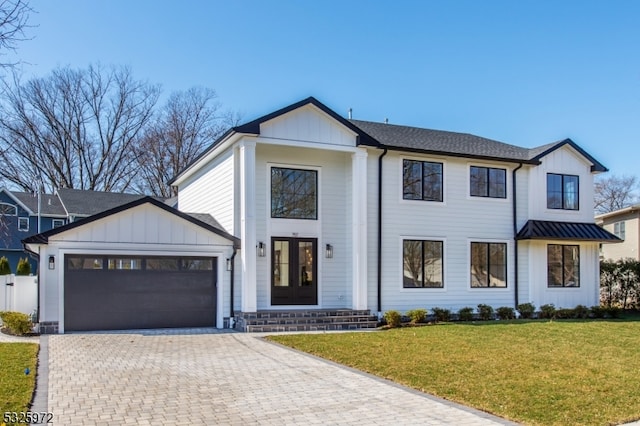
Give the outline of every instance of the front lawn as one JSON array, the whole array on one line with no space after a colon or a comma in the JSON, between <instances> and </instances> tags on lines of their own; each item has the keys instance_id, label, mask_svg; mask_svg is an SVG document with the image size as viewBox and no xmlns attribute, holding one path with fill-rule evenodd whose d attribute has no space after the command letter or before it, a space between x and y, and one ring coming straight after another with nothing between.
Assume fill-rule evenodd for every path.
<instances>
[{"instance_id":1,"label":"front lawn","mask_svg":"<svg viewBox=\"0 0 640 426\"><path fill-rule=\"evenodd\" d=\"M0 423L2 423L2 415L6 412L27 412L31 400L35 385L36 365L38 350L38 345L30 343L0 343ZM25 374L26 367L30 370L29 375Z\"/></svg>"},{"instance_id":2,"label":"front lawn","mask_svg":"<svg viewBox=\"0 0 640 426\"><path fill-rule=\"evenodd\" d=\"M315 334L269 336L273 341L365 371L423 391L519 422L544 425L606 425L640 419L640 321L507 321L465 324L449 324L399 329L370 333Z\"/></svg>"}]
</instances>

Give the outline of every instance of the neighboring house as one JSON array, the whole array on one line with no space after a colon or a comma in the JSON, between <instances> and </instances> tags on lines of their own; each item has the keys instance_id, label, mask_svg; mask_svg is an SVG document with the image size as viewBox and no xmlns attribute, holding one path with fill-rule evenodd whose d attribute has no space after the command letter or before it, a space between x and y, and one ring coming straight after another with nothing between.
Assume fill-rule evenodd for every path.
<instances>
[{"instance_id":1,"label":"neighboring house","mask_svg":"<svg viewBox=\"0 0 640 426\"><path fill-rule=\"evenodd\" d=\"M90 216L112 208L144 197L145 195L69 189L59 189L53 194L37 194L13 191L1 187L0 192L0 212L2 219L0 230L0 256L6 256L9 260L12 272L16 271L18 260L25 257L29 259L34 275L37 269L37 264L36 256L31 256L25 252L21 240L36 234L71 223L78 219Z\"/></svg>"},{"instance_id":2,"label":"neighboring house","mask_svg":"<svg viewBox=\"0 0 640 426\"><path fill-rule=\"evenodd\" d=\"M377 312L439 307L454 310L483 303L496 307L531 302L537 305L552 303L559 307L598 304L599 282L598 244L619 240L593 223L593 176L607 169L570 139L529 149L467 134L345 119L312 97L227 131L170 183L178 188L179 209L211 214L231 234L242 240L233 295L225 287L224 300L233 300L233 311L223 303L224 318L271 310L321 308L347 308Z\"/></svg>"},{"instance_id":3,"label":"neighboring house","mask_svg":"<svg viewBox=\"0 0 640 426\"><path fill-rule=\"evenodd\" d=\"M49 265L39 271L41 331L52 332L93 329L205 326L248 328L248 320L268 323L270 314L319 316L330 311L374 312L440 307L454 310L483 303L496 307L532 302L537 306L552 303L559 307L599 304L599 243L620 240L593 223L593 175L607 169L570 139L531 149L523 148L467 134L345 119L312 97L227 131L169 183L178 188L178 210L151 198L139 199L24 240L25 246Z\"/></svg>"},{"instance_id":4,"label":"neighboring house","mask_svg":"<svg viewBox=\"0 0 640 426\"><path fill-rule=\"evenodd\" d=\"M595 222L624 241L622 243L613 245L603 245L601 248L601 258L605 260L616 260L628 258L632 258L640 261L640 204L636 204L628 207L611 212L595 216Z\"/></svg>"}]
</instances>

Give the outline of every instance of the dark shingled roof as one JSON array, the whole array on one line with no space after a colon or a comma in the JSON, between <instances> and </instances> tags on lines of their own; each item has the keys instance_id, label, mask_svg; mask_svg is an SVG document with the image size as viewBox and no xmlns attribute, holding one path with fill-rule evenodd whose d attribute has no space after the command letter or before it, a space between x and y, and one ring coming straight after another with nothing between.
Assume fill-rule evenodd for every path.
<instances>
[{"instance_id":1,"label":"dark shingled roof","mask_svg":"<svg viewBox=\"0 0 640 426\"><path fill-rule=\"evenodd\" d=\"M196 219L213 227L222 231L227 232L214 217L209 214L199 213L185 213L188 215Z\"/></svg>"},{"instance_id":2,"label":"dark shingled roof","mask_svg":"<svg viewBox=\"0 0 640 426\"><path fill-rule=\"evenodd\" d=\"M90 216L131 202L145 197L145 195L124 193L93 191L64 188L57 191L59 197L70 216ZM160 201L164 200L155 198Z\"/></svg>"},{"instance_id":3,"label":"dark shingled roof","mask_svg":"<svg viewBox=\"0 0 640 426\"><path fill-rule=\"evenodd\" d=\"M564 222L533 220L529 220L518 233L516 237L517 240L537 239L548 240L594 241L601 242L621 242L622 240L594 223L586 223Z\"/></svg>"},{"instance_id":4,"label":"dark shingled roof","mask_svg":"<svg viewBox=\"0 0 640 426\"><path fill-rule=\"evenodd\" d=\"M40 194L41 199L40 203L41 207L41 214L45 216L54 216L66 217L66 212L59 199L55 194ZM32 193L11 191L11 194L14 196L35 215L38 213L38 195Z\"/></svg>"}]
</instances>

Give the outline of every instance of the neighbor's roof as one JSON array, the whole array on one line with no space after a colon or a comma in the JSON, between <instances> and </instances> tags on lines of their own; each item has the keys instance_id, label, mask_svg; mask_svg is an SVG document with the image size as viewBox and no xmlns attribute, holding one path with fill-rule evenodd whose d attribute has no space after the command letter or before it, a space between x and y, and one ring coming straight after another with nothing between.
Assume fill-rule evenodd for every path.
<instances>
[{"instance_id":1,"label":"neighbor's roof","mask_svg":"<svg viewBox=\"0 0 640 426\"><path fill-rule=\"evenodd\" d=\"M64 208L61 203L59 198L54 194L40 194L40 199L41 215L48 216L56 216L65 217L66 213ZM32 193L11 191L12 194L34 214L38 214L38 198L37 194Z\"/></svg>"},{"instance_id":2,"label":"neighbor's roof","mask_svg":"<svg viewBox=\"0 0 640 426\"><path fill-rule=\"evenodd\" d=\"M624 214L640 211L640 204L635 204L630 206L610 212L599 214L595 216L596 221L601 221L605 219L618 216Z\"/></svg>"},{"instance_id":3,"label":"neighbor's roof","mask_svg":"<svg viewBox=\"0 0 640 426\"><path fill-rule=\"evenodd\" d=\"M90 216L115 207L126 204L145 197L145 195L139 194L95 191L74 189L67 188L57 189L57 193L65 209L70 216Z\"/></svg>"},{"instance_id":4,"label":"neighbor's roof","mask_svg":"<svg viewBox=\"0 0 640 426\"><path fill-rule=\"evenodd\" d=\"M621 242L622 240L599 226L593 223L560 222L552 221L529 220L517 234L516 240L538 239L541 240L560 240L581 241L604 242Z\"/></svg>"},{"instance_id":5,"label":"neighbor's roof","mask_svg":"<svg viewBox=\"0 0 640 426\"><path fill-rule=\"evenodd\" d=\"M470 134L359 120L345 119L312 96L300 101L241 125L231 128L215 141L187 166L167 183L172 184L187 172L194 165L232 135L245 133L259 136L261 124L307 105L313 105L355 133L357 145L362 145L395 150L453 156L539 165L542 157L566 145L570 146L590 162L592 171L603 172L608 169L570 139L566 139L529 149Z\"/></svg>"},{"instance_id":6,"label":"neighbor's roof","mask_svg":"<svg viewBox=\"0 0 640 426\"><path fill-rule=\"evenodd\" d=\"M141 196L136 199L128 203L120 205L93 215L53 229L46 231L42 233L30 236L22 240L22 244L48 244L49 237L90 223L98 220L144 204L149 203L169 213L179 217L225 238L232 242L236 248L240 247L240 239L228 233L221 227L214 226L191 215L182 212L165 204L164 202L152 197L146 196Z\"/></svg>"}]
</instances>

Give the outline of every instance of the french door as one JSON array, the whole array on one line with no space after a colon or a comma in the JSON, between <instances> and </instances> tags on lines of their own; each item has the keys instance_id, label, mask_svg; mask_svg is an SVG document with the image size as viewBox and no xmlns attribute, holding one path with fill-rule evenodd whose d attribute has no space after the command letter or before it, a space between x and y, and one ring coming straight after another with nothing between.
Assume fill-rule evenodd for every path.
<instances>
[{"instance_id":1,"label":"french door","mask_svg":"<svg viewBox=\"0 0 640 426\"><path fill-rule=\"evenodd\" d=\"M271 247L272 271L271 284L271 305L317 305L317 294L317 238L295 238L273 237Z\"/></svg>"}]
</instances>

